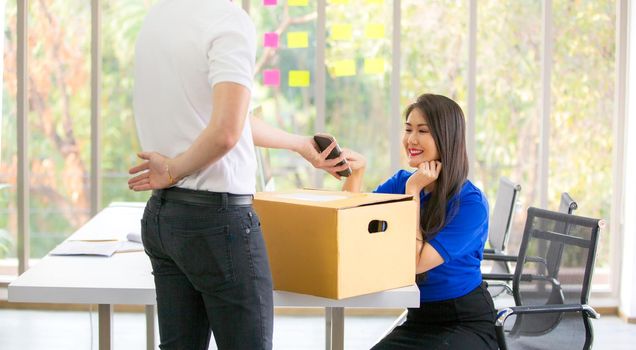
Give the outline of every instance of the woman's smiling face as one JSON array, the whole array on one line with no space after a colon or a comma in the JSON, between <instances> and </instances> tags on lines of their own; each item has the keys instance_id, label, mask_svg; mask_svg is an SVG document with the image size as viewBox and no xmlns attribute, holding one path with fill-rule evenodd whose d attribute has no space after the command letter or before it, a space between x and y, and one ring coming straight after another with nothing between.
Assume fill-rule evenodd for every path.
<instances>
[{"instance_id":1,"label":"woman's smiling face","mask_svg":"<svg viewBox=\"0 0 636 350\"><path fill-rule=\"evenodd\" d=\"M403 140L403 145L409 161L409 166L416 168L421 163L434 160L439 160L439 155L426 118L422 112L418 108L414 108L408 116L405 125Z\"/></svg>"}]
</instances>

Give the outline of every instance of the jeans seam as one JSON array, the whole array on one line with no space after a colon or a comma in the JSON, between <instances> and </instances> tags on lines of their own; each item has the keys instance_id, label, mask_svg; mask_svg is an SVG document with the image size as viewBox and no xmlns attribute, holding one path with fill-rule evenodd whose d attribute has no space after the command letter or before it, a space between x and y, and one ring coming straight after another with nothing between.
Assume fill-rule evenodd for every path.
<instances>
[{"instance_id":1,"label":"jeans seam","mask_svg":"<svg viewBox=\"0 0 636 350\"><path fill-rule=\"evenodd\" d=\"M227 226L226 231L226 253L227 259L226 263L228 264L229 268L229 281L233 283L236 279L235 275L235 271L233 263L232 244L231 242L233 238L229 228L229 226Z\"/></svg>"},{"instance_id":2,"label":"jeans seam","mask_svg":"<svg viewBox=\"0 0 636 350\"><path fill-rule=\"evenodd\" d=\"M258 311L260 326L260 338L262 344L264 340L265 328L263 310L263 305L260 294L258 290L257 277L251 251L250 242L251 228L252 224L250 219L249 228L250 232L245 232L244 239L246 247L248 262L252 277L251 279L254 287L254 289L257 295Z\"/></svg>"}]
</instances>

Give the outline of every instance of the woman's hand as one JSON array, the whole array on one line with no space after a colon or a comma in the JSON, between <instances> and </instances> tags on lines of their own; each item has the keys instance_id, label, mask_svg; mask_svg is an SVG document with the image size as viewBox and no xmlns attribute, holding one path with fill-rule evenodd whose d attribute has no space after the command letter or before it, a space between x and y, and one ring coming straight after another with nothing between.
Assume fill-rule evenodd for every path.
<instances>
[{"instance_id":1,"label":"woman's hand","mask_svg":"<svg viewBox=\"0 0 636 350\"><path fill-rule=\"evenodd\" d=\"M128 181L129 189L136 191L143 191L166 188L175 184L177 180L171 176L169 161L171 159L156 152L141 152L137 154L139 158L145 160L144 162L129 169L129 174L136 175Z\"/></svg>"},{"instance_id":2,"label":"woman's hand","mask_svg":"<svg viewBox=\"0 0 636 350\"><path fill-rule=\"evenodd\" d=\"M407 194L416 195L418 199L420 191L437 180L442 168L442 163L436 160L434 161L424 162L418 165L418 169L408 180L406 186L406 190Z\"/></svg>"},{"instance_id":3,"label":"woman's hand","mask_svg":"<svg viewBox=\"0 0 636 350\"><path fill-rule=\"evenodd\" d=\"M342 149L342 154L346 160L353 173L364 171L366 167L366 158L360 154L352 150L345 148Z\"/></svg>"},{"instance_id":4,"label":"woman's hand","mask_svg":"<svg viewBox=\"0 0 636 350\"><path fill-rule=\"evenodd\" d=\"M312 137L299 136L296 146L294 150L316 168L321 169L329 173L336 178L340 180L340 176L336 174L339 171L345 170L347 166L338 166L336 165L345 159L344 154L342 154L338 157L333 159L327 159L331 151L335 148L337 144L336 142L332 142L324 151L320 152L318 146L315 142Z\"/></svg>"},{"instance_id":5,"label":"woman's hand","mask_svg":"<svg viewBox=\"0 0 636 350\"><path fill-rule=\"evenodd\" d=\"M366 167L366 159L360 154L349 149L343 149L342 154L345 158L348 163L342 166L346 169L347 166L351 168L351 173L346 179L341 190L351 192L360 192L362 185L365 167Z\"/></svg>"}]
</instances>

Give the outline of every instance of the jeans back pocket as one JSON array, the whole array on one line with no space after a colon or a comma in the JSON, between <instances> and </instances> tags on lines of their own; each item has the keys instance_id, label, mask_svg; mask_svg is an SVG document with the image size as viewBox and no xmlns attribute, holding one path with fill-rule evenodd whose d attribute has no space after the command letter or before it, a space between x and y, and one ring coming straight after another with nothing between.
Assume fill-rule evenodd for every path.
<instances>
[{"instance_id":1,"label":"jeans back pocket","mask_svg":"<svg viewBox=\"0 0 636 350\"><path fill-rule=\"evenodd\" d=\"M220 289L234 281L231 248L231 237L228 225L218 226L206 225L200 222L190 222L181 224L171 225L171 231L173 259L188 277L194 286L201 291L208 291Z\"/></svg>"}]
</instances>

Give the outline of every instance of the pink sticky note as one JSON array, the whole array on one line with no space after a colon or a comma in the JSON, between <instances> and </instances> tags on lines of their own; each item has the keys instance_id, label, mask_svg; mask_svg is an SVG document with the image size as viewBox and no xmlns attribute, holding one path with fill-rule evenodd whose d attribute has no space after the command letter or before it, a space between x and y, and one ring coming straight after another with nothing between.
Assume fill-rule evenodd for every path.
<instances>
[{"instance_id":1,"label":"pink sticky note","mask_svg":"<svg viewBox=\"0 0 636 350\"><path fill-rule=\"evenodd\" d=\"M267 47L278 48L279 44L279 36L278 34L274 32L269 32L271 33L265 33L264 36L264 46Z\"/></svg>"},{"instance_id":2,"label":"pink sticky note","mask_svg":"<svg viewBox=\"0 0 636 350\"><path fill-rule=\"evenodd\" d=\"M263 75L264 85L277 86L281 85L280 84L280 70L276 69L271 69L273 70L264 70Z\"/></svg>"},{"instance_id":3,"label":"pink sticky note","mask_svg":"<svg viewBox=\"0 0 636 350\"><path fill-rule=\"evenodd\" d=\"M264 7L265 6L273 6L277 5L277 0L263 0Z\"/></svg>"}]
</instances>

